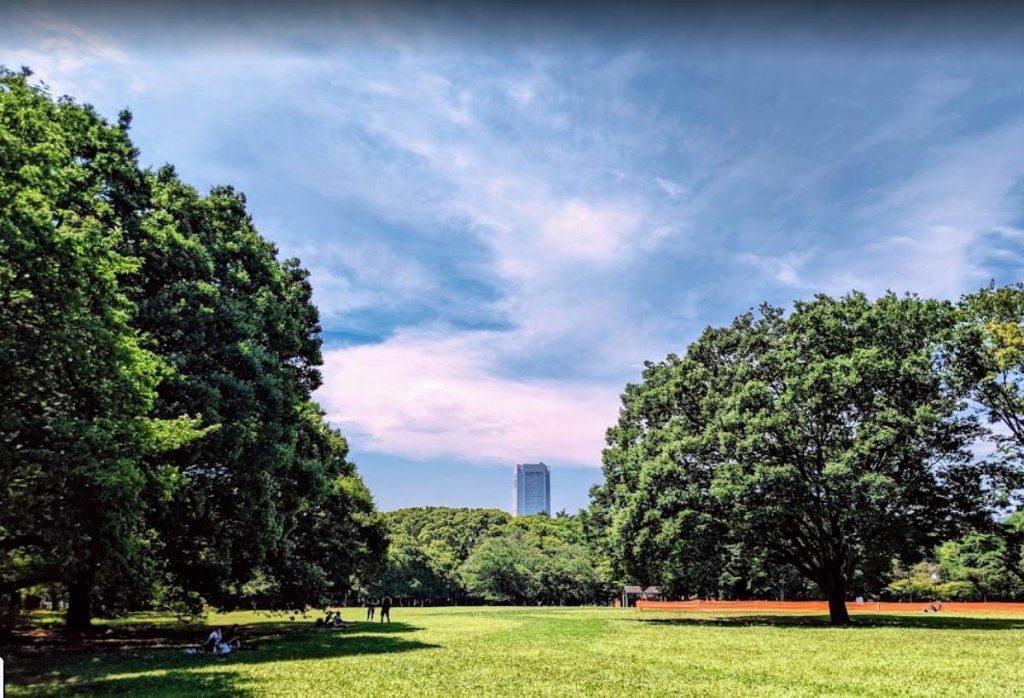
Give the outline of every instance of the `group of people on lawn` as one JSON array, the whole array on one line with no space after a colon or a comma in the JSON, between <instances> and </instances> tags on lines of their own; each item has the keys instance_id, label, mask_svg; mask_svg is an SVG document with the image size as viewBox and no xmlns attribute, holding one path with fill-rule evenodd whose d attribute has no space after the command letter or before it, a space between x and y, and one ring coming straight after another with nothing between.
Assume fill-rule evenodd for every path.
<instances>
[{"instance_id":1,"label":"group of people on lawn","mask_svg":"<svg viewBox=\"0 0 1024 698\"><path fill-rule=\"evenodd\" d=\"M207 654L227 654L234 650L255 649L255 644L245 642L239 632L237 625L232 625L228 632L223 636L219 628L215 628L208 637L202 648ZM317 618L316 627L322 627L342 629L355 625L355 623L342 621L340 611L332 612L327 608L324 618ZM390 597L386 596L379 602L380 608L380 622L384 624L385 618L390 626L390 610L393 602ZM376 600L371 598L366 603L367 621L374 621L375 609L378 604Z\"/></svg>"},{"instance_id":2,"label":"group of people on lawn","mask_svg":"<svg viewBox=\"0 0 1024 698\"><path fill-rule=\"evenodd\" d=\"M380 602L381 611L380 616L380 622L383 623L386 618L390 626L390 611L392 604L391 597L385 596ZM369 597L366 604L367 615L365 620L370 621L374 620L375 610L377 603L375 599Z\"/></svg>"},{"instance_id":3,"label":"group of people on lawn","mask_svg":"<svg viewBox=\"0 0 1024 698\"><path fill-rule=\"evenodd\" d=\"M380 623L387 622L390 626L390 611L392 604L392 599L386 596L378 603L375 599L371 598L367 599L366 606L366 620L370 621L374 620L376 606L379 605L381 610L380 617ZM328 609L325 609L325 618L316 620L317 627L340 628L346 628L355 625L355 623L342 621L340 612L332 612Z\"/></svg>"}]
</instances>

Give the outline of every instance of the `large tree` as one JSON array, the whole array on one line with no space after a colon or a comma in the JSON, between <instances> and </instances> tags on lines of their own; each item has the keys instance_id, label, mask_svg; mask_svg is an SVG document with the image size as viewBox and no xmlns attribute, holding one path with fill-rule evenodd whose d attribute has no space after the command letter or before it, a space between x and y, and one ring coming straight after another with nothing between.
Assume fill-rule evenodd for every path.
<instances>
[{"instance_id":1,"label":"large tree","mask_svg":"<svg viewBox=\"0 0 1024 698\"><path fill-rule=\"evenodd\" d=\"M990 460L991 489L1000 495L1004 506L1020 505L1019 491L1024 485L1024 284L999 287L992 284L961 299L960 305L964 318L955 344L957 361L955 374L963 387L979 406L988 423L994 427L988 435L997 448Z\"/></svg>"},{"instance_id":2,"label":"large tree","mask_svg":"<svg viewBox=\"0 0 1024 698\"><path fill-rule=\"evenodd\" d=\"M542 591L541 576L545 563L543 553L527 539L527 534L521 529L513 529L501 535L490 537L478 544L462 567L461 571L467 590L475 597L501 603L525 604L537 598Z\"/></svg>"},{"instance_id":3,"label":"large tree","mask_svg":"<svg viewBox=\"0 0 1024 698\"><path fill-rule=\"evenodd\" d=\"M820 295L810 302L797 302L791 315L769 305L737 318L729 327L707 329L682 358L672 355L660 364L646 363L643 383L627 386L618 424L609 430L604 459L605 483L594 492L594 504L608 523L619 559L648 582L686 575L700 584L702 566L719 554L721 545L739 543L774 563L792 565L827 597L833 623L849 623L845 602L854 582L878 579L893 557L912 558L982 510L980 478L966 449L977 435L977 423L963 411L962 394L949 377L946 349L960 317L952 304L888 294L873 302L858 292L838 299Z\"/></svg>"},{"instance_id":4,"label":"large tree","mask_svg":"<svg viewBox=\"0 0 1024 698\"><path fill-rule=\"evenodd\" d=\"M259 234L246 210L245 196L224 185L203 196L179 180L170 166L153 173L140 171L129 135L130 113L110 126L91 109L29 85L25 73L0 72L0 519L0 595L43 582L61 584L70 598L69 626L86 627L95 602L111 613L162 598L231 605L257 586L276 605L301 605L343 590L380 558L387 543L371 498L347 456L345 439L329 428L310 395L320 385L320 329L308 274L296 260L279 261L276 248Z\"/></svg>"},{"instance_id":5,"label":"large tree","mask_svg":"<svg viewBox=\"0 0 1024 698\"><path fill-rule=\"evenodd\" d=\"M149 417L159 376L165 372L156 356L141 345L139 334L130 324L135 309L123 288L123 280L137 269L140 261L124 248L124 241L139 229L141 215L136 202L146 199L146 186L127 132L129 117L125 112L116 126L108 124L91 109L66 98L54 102L45 91L27 84L28 71L17 74L0 70L0 484L0 592L14 591L39 582L63 582L70 596L69 626L80 629L89 624L91 596L99 578L130 580L144 568L149 536L144 520L144 495L163 475L145 456L159 448L162 425Z\"/></svg>"},{"instance_id":6,"label":"large tree","mask_svg":"<svg viewBox=\"0 0 1024 698\"><path fill-rule=\"evenodd\" d=\"M326 426L322 412L309 399L320 383L320 328L308 274L296 260L278 261L276 248L259 234L246 210L245 196L228 187L214 187L206 197L180 181L170 166L151 175L152 207L133 251L143 260L134 289L139 309L135 323L174 371L159 387L154 409L158 415L198 414L210 434L165 456L178 479L174 491L153 501L153 527L162 532L164 563L173 585L184 595L195 592L218 606L238 603L242 587L258 579L262 602L298 607L344 591L351 578L382 555L386 543L369 494L348 460L345 440Z\"/></svg>"}]
</instances>

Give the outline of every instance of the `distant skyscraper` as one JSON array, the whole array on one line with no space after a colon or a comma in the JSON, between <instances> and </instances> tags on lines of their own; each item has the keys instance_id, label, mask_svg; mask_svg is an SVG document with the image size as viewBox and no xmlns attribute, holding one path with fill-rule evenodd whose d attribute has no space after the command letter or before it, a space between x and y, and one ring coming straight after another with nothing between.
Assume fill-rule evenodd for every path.
<instances>
[{"instance_id":1,"label":"distant skyscraper","mask_svg":"<svg viewBox=\"0 0 1024 698\"><path fill-rule=\"evenodd\" d=\"M550 475L548 466L543 463L536 464L518 464L514 466L513 489L513 516L529 515L543 512L551 515L550 496Z\"/></svg>"}]
</instances>

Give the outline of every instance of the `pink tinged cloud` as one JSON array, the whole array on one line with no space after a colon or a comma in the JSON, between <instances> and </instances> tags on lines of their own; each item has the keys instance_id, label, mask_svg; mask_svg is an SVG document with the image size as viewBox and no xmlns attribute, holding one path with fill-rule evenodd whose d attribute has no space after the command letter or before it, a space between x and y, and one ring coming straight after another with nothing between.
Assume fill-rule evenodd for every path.
<instances>
[{"instance_id":1,"label":"pink tinged cloud","mask_svg":"<svg viewBox=\"0 0 1024 698\"><path fill-rule=\"evenodd\" d=\"M599 466L605 430L616 422L621 388L547 381L524 381L497 376L491 357L501 353L498 344L515 341L515 336L479 333L439 337L399 335L383 343L325 351L324 386L316 393L331 422L352 438L356 460L359 448L415 459L453 457L485 465L543 461L553 465Z\"/></svg>"}]
</instances>

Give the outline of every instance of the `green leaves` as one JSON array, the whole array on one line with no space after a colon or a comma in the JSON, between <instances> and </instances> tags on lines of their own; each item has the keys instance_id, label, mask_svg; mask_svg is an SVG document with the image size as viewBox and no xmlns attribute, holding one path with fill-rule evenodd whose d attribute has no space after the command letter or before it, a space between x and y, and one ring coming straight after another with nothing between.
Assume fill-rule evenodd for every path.
<instances>
[{"instance_id":1,"label":"green leaves","mask_svg":"<svg viewBox=\"0 0 1024 698\"><path fill-rule=\"evenodd\" d=\"M140 493L155 475L138 456L157 447L149 415L160 373L158 359L143 346L138 332L130 324L135 309L121 283L140 263L121 243L137 227L137 212L125 203L146 196L131 144L120 129L110 127L91 110L64 99L55 103L44 92L27 84L25 76L2 71L0 75L0 417L0 480L11 483L0 511L0 579L6 590L17 589L32 581L63 581L76 588L89 588L97 575L112 575L138 561L138 540L144 537Z\"/></svg>"},{"instance_id":2,"label":"green leaves","mask_svg":"<svg viewBox=\"0 0 1024 698\"><path fill-rule=\"evenodd\" d=\"M5 490L0 515L0 594L43 581L63 584L71 596L74 622L86 625L94 601L108 614L160 598L233 604L241 589L257 578L273 605L303 605L346 590L381 557L387 543L371 498L347 456L347 445L309 398L320 383L320 329L308 274L297 260L279 261L275 247L259 235L246 211L244 195L221 185L204 197L178 179L172 167L143 173L127 133L131 114L122 111L115 127L69 98L55 101L20 75L0 72L0 474Z\"/></svg>"},{"instance_id":3,"label":"green leaves","mask_svg":"<svg viewBox=\"0 0 1024 698\"><path fill-rule=\"evenodd\" d=\"M982 511L980 474L964 467L970 459L966 449L978 432L975 420L959 410L964 391L948 381L947 348L961 316L951 304L889 294L873 302L857 292L836 300L824 295L797 304L789 317L769 306L737 318L728 328L708 328L681 358L671 355L661 364L646 364L643 384L626 386L619 425L610 429L604 458L606 482L595 494L595 506L608 509L614 553L625 571L646 583L675 581L681 593L714 594L714 569L723 569L731 546L738 545L772 563L792 565L824 592L842 599L858 568L872 569L890 558L933 543L956 522Z\"/></svg>"}]
</instances>

